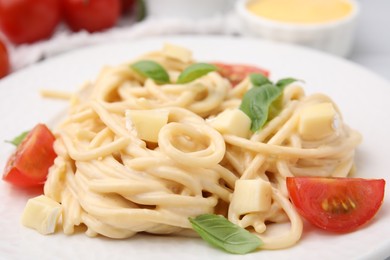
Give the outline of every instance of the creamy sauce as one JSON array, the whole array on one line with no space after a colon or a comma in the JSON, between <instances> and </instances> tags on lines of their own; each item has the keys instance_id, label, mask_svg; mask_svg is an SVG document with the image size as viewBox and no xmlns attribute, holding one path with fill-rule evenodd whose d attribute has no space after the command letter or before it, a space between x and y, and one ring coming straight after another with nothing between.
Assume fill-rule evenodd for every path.
<instances>
[{"instance_id":1,"label":"creamy sauce","mask_svg":"<svg viewBox=\"0 0 390 260\"><path fill-rule=\"evenodd\" d=\"M351 3L346 0L258 0L249 2L247 8L256 15L266 18L283 22L302 23L321 23L340 19L351 13L352 9Z\"/></svg>"}]
</instances>

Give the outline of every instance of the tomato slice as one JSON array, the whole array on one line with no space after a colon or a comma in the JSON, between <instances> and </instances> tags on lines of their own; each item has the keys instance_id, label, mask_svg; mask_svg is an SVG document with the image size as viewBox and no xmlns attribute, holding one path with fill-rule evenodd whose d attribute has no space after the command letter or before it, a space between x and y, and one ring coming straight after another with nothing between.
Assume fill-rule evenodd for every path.
<instances>
[{"instance_id":1,"label":"tomato slice","mask_svg":"<svg viewBox=\"0 0 390 260\"><path fill-rule=\"evenodd\" d=\"M269 76L269 72L265 69L249 65L237 64L230 64L215 62L214 65L218 67L218 71L221 75L229 80L233 86L235 86L241 82L243 80L250 74L255 73L259 73L264 75L267 77Z\"/></svg>"},{"instance_id":2,"label":"tomato slice","mask_svg":"<svg viewBox=\"0 0 390 260\"><path fill-rule=\"evenodd\" d=\"M385 180L381 179L342 178L303 177L288 177L286 181L291 201L301 215L311 223L325 230L336 232L349 232L358 228L373 218L378 211L383 201L384 197Z\"/></svg>"},{"instance_id":3,"label":"tomato slice","mask_svg":"<svg viewBox=\"0 0 390 260\"><path fill-rule=\"evenodd\" d=\"M7 163L3 176L3 180L4 180L18 186L26 187L43 185L47 176L49 168L53 165L56 154L54 150L53 145L55 138L49 129L43 124L39 124L33 128L18 147L14 154L12 154Z\"/></svg>"}]
</instances>

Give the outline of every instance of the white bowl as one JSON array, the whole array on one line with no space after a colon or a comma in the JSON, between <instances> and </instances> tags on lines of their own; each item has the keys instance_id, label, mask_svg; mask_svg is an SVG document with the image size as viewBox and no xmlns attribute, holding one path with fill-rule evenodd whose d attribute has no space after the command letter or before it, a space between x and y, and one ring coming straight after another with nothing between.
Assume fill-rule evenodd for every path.
<instances>
[{"instance_id":1,"label":"white bowl","mask_svg":"<svg viewBox=\"0 0 390 260\"><path fill-rule=\"evenodd\" d=\"M148 17L157 18L188 18L192 19L205 18L216 15L220 15L225 13L234 7L233 2L235 0L145 0L147 12Z\"/></svg>"},{"instance_id":2,"label":"white bowl","mask_svg":"<svg viewBox=\"0 0 390 260\"><path fill-rule=\"evenodd\" d=\"M348 0L352 6L352 11L346 16L338 20L322 23L304 24L281 22L265 18L254 14L248 10L247 5L251 0L238 0L235 7L239 17L242 22L242 26L243 34L257 36L276 41L285 42L302 45L328 52L340 56L347 56L351 51L353 45L355 29L359 12L359 6L355 0Z\"/></svg>"}]
</instances>

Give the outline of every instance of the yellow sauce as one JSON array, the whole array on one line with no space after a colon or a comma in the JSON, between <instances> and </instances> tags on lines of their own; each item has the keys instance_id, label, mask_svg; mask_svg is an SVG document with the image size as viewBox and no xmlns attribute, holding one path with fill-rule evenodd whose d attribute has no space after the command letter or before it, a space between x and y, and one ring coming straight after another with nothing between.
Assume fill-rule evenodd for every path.
<instances>
[{"instance_id":1,"label":"yellow sauce","mask_svg":"<svg viewBox=\"0 0 390 260\"><path fill-rule=\"evenodd\" d=\"M332 21L340 19L349 14L352 10L352 5L346 0L257 0L249 2L247 8L256 15L273 20L276 20L281 22L302 23L320 23Z\"/></svg>"}]
</instances>

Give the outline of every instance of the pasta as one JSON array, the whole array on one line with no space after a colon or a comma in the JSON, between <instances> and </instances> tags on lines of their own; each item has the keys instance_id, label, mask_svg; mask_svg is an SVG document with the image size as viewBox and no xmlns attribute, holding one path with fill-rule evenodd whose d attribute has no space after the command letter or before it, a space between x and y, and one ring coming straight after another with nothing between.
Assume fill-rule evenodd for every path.
<instances>
[{"instance_id":1,"label":"pasta","mask_svg":"<svg viewBox=\"0 0 390 260\"><path fill-rule=\"evenodd\" d=\"M183 84L170 83L158 84L152 79L144 77L129 67L132 62L113 67L104 67L94 82L86 82L78 92L71 95L68 116L55 130L56 137L55 150L58 156L50 170L44 189L45 195L62 204L62 224L64 234L73 234L76 226L85 226L87 236L101 235L117 239L128 238L140 232L159 234L192 235L191 226L187 218L206 213L222 214L234 223L259 236L263 242L262 248L269 249L285 248L293 245L300 239L302 231L302 221L288 198L285 182L287 176L348 176L353 170L354 151L361 139L360 135L345 124L337 107L329 97L321 94L306 95L299 83L293 83L284 88L282 111L261 129L246 136L239 136L229 133L222 133L213 127L212 123L222 112L238 108L246 92L253 87L248 77L233 89L228 80L215 71L207 74L191 82ZM308 140L302 137L298 129L301 112L307 107L323 103L332 104L339 118L332 134L318 140ZM157 142L144 141L126 113L143 110L167 115L167 121L159 130ZM252 200L264 200L265 210L245 212L236 187L237 183L246 180L257 180L269 189L270 198L255 198ZM182 71L195 62L192 58L172 54L163 50L145 54L136 60L154 60L168 71L171 82L175 82ZM56 96L55 92L44 92L49 96ZM58 97L65 98L67 94L61 93Z\"/></svg>"}]
</instances>

